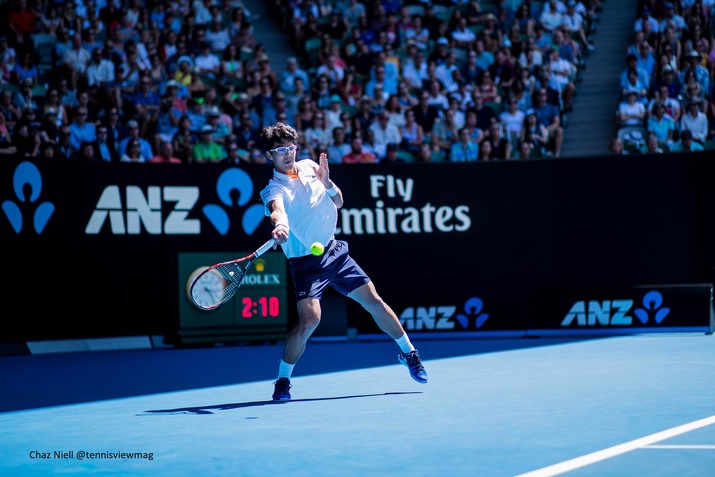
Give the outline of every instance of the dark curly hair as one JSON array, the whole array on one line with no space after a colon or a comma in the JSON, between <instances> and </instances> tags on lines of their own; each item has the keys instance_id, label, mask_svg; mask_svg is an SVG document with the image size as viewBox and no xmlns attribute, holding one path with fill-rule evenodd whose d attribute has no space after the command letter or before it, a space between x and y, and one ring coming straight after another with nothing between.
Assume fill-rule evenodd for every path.
<instances>
[{"instance_id":1,"label":"dark curly hair","mask_svg":"<svg viewBox=\"0 0 715 477\"><path fill-rule=\"evenodd\" d=\"M260 134L265 149L269 150L280 144L284 144L288 142L295 144L298 142L299 138L297 131L290 126L280 122L278 122L270 126L266 126L261 129Z\"/></svg>"}]
</instances>

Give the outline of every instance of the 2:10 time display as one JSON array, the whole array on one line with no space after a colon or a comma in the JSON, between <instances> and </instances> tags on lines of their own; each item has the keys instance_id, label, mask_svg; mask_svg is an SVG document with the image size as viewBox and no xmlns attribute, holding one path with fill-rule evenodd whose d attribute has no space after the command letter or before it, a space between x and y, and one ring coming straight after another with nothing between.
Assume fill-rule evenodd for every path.
<instances>
[{"instance_id":1,"label":"2:10 time display","mask_svg":"<svg viewBox=\"0 0 715 477\"><path fill-rule=\"evenodd\" d=\"M280 313L280 299L276 296L260 296L255 298L248 296L244 296L241 300L241 314L242 318L265 317L278 317Z\"/></svg>"}]
</instances>

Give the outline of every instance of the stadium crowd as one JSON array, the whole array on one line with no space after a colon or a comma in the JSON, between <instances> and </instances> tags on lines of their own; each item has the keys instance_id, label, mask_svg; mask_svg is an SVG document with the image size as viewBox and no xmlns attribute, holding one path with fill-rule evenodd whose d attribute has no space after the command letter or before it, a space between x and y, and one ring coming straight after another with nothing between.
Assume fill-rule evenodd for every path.
<instances>
[{"instance_id":1,"label":"stadium crowd","mask_svg":"<svg viewBox=\"0 0 715 477\"><path fill-rule=\"evenodd\" d=\"M251 22L252 14L240 0L73 0L13 0L0 6L9 21L0 31L0 154L105 161L186 163L265 163L266 157L258 133L262 126L281 120L295 127L300 134L300 157L316 157L326 151L332 163L462 161L559 156L563 139L563 115L571 110L581 69L593 45L589 34L601 8L598 0L569 1L487 0L421 2L337 0L272 0L278 28L293 39L297 50L284 65L273 65ZM646 41L653 59L629 58L641 81L638 99L649 111L662 75L664 56L657 53L667 44L678 51L669 63L683 82L671 98L691 102L687 77L691 69L701 90L703 113L712 119L709 88L713 62L709 37L712 0L677 2L681 20L666 20L670 14L661 0L642 0L651 20L639 17L634 30L640 33L631 49L637 57ZM667 36L661 22L682 22L681 28ZM696 60L688 60L691 49L701 53ZM674 124L691 124L680 115ZM624 98L632 96L624 82ZM693 32L699 20L700 34Z\"/></svg>"},{"instance_id":2,"label":"stadium crowd","mask_svg":"<svg viewBox=\"0 0 715 477\"><path fill-rule=\"evenodd\" d=\"M714 39L715 13L713 0L694 0L668 1L640 0L633 27L633 41L624 54L625 64L619 79L621 102L616 113L616 122L620 133L611 140L610 148L611 154L655 154L667 152L694 152L715 147L711 140L715 134L714 109L712 89L715 70L715 44Z\"/></svg>"}]
</instances>

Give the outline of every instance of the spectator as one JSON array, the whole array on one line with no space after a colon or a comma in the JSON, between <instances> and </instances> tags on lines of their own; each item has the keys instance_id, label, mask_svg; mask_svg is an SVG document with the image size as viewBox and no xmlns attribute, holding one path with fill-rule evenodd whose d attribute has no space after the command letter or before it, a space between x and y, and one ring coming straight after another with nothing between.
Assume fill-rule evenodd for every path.
<instances>
[{"instance_id":1,"label":"spectator","mask_svg":"<svg viewBox=\"0 0 715 477\"><path fill-rule=\"evenodd\" d=\"M144 75L140 79L135 89L132 99L132 103L136 113L135 118L140 124L142 136L146 135L151 128L152 124L156 121L156 117L162 105L162 99L154 89L151 79L148 75Z\"/></svg>"},{"instance_id":2,"label":"spectator","mask_svg":"<svg viewBox=\"0 0 715 477\"><path fill-rule=\"evenodd\" d=\"M483 131L489 131L491 124L499 119L498 118L495 110L490 106L485 105L485 99L480 90L475 88L472 92L472 99L468 111L470 110L474 112L476 116L478 128Z\"/></svg>"},{"instance_id":3,"label":"spectator","mask_svg":"<svg viewBox=\"0 0 715 477\"><path fill-rule=\"evenodd\" d=\"M686 129L681 131L680 136L680 140L674 144L670 149L671 152L696 152L704 150L703 145L693 140L693 135L690 130Z\"/></svg>"},{"instance_id":4,"label":"spectator","mask_svg":"<svg viewBox=\"0 0 715 477\"><path fill-rule=\"evenodd\" d=\"M171 142L166 141L162 141L159 147L159 154L151 158L148 162L153 163L181 164L183 162L178 158L173 156L173 147Z\"/></svg>"},{"instance_id":5,"label":"spectator","mask_svg":"<svg viewBox=\"0 0 715 477\"><path fill-rule=\"evenodd\" d=\"M70 139L71 131L68 125L64 125L60 127L59 136L58 146L55 148L55 152L54 156L60 159L69 159L73 158L75 152L69 143Z\"/></svg>"},{"instance_id":6,"label":"spectator","mask_svg":"<svg viewBox=\"0 0 715 477\"><path fill-rule=\"evenodd\" d=\"M680 129L681 133L685 131L690 131L691 139L700 144L704 144L707 138L709 131L709 125L707 116L701 111L701 109L703 102L697 97L690 100L686 107L686 112L680 119Z\"/></svg>"},{"instance_id":7,"label":"spectator","mask_svg":"<svg viewBox=\"0 0 715 477\"><path fill-rule=\"evenodd\" d=\"M207 123L211 128L212 141L220 145L224 145L231 132L228 127L224 122L221 122L221 112L217 106L211 106L205 109Z\"/></svg>"},{"instance_id":8,"label":"spectator","mask_svg":"<svg viewBox=\"0 0 715 477\"><path fill-rule=\"evenodd\" d=\"M304 137L307 144L313 151L317 150L320 145L328 146L332 140L332 133L326 124L325 111L317 111L313 117L313 121L311 126L303 130Z\"/></svg>"},{"instance_id":9,"label":"spectator","mask_svg":"<svg viewBox=\"0 0 715 477\"><path fill-rule=\"evenodd\" d=\"M262 78L266 78L270 80L272 90L277 91L279 87L278 75L276 73L272 68L270 58L265 54L261 54L257 59L257 70L260 74Z\"/></svg>"},{"instance_id":10,"label":"spectator","mask_svg":"<svg viewBox=\"0 0 715 477\"><path fill-rule=\"evenodd\" d=\"M328 157L330 163L342 163L342 158L351 152L351 146L347 143L344 129L341 127L335 127L332 131L332 141L328 147L327 151Z\"/></svg>"},{"instance_id":11,"label":"spectator","mask_svg":"<svg viewBox=\"0 0 715 477\"><path fill-rule=\"evenodd\" d=\"M236 166L245 163L251 162L251 153L246 150L240 149L236 143L229 143L226 145L227 157L219 161L219 164L230 166Z\"/></svg>"},{"instance_id":12,"label":"spectator","mask_svg":"<svg viewBox=\"0 0 715 477\"><path fill-rule=\"evenodd\" d=\"M661 145L661 141L659 141L657 137L653 133L649 133L645 145L641 147L640 152L642 154L663 154L664 150Z\"/></svg>"},{"instance_id":13,"label":"spectator","mask_svg":"<svg viewBox=\"0 0 715 477\"><path fill-rule=\"evenodd\" d=\"M229 82L232 86L244 81L244 71L240 56L240 53L237 46L232 43L227 46L225 50L222 49L220 67L220 79L225 82Z\"/></svg>"},{"instance_id":14,"label":"spectator","mask_svg":"<svg viewBox=\"0 0 715 477\"><path fill-rule=\"evenodd\" d=\"M342 98L336 94L331 96L330 105L328 109L324 111L325 118L325 125L328 130L332 131L332 129L341 125L340 117L342 113Z\"/></svg>"},{"instance_id":15,"label":"spectator","mask_svg":"<svg viewBox=\"0 0 715 477\"><path fill-rule=\"evenodd\" d=\"M672 145L675 128L675 124L673 118L669 115L665 113L665 105L661 102L657 102L653 105L652 114L648 121L647 130L655 138L657 142L666 144L668 146Z\"/></svg>"},{"instance_id":16,"label":"spectator","mask_svg":"<svg viewBox=\"0 0 715 477\"><path fill-rule=\"evenodd\" d=\"M195 142L195 137L191 130L191 126L190 119L186 116L182 116L179 121L177 132L172 139L172 143L174 154L177 157L184 163L189 163L192 156L192 149Z\"/></svg>"},{"instance_id":17,"label":"spectator","mask_svg":"<svg viewBox=\"0 0 715 477\"><path fill-rule=\"evenodd\" d=\"M399 129L399 134L401 137L401 142L398 143L400 148L411 153L415 156L419 153L420 148L425 141L425 136L421 126L416 122L414 110L408 110L405 114L405 122Z\"/></svg>"},{"instance_id":18,"label":"spectator","mask_svg":"<svg viewBox=\"0 0 715 477\"><path fill-rule=\"evenodd\" d=\"M82 44L82 38L81 33L77 32L72 36L71 45L63 54L63 64L69 76L72 87L75 91L78 87L80 78L82 78L86 81L84 77L86 70L91 58L90 52L85 49Z\"/></svg>"},{"instance_id":19,"label":"spectator","mask_svg":"<svg viewBox=\"0 0 715 477\"><path fill-rule=\"evenodd\" d=\"M127 144L125 151L120 158L120 162L128 162L143 163L147 162L147 158L141 153L141 149L139 141L135 139L131 139Z\"/></svg>"},{"instance_id":20,"label":"spectator","mask_svg":"<svg viewBox=\"0 0 715 477\"><path fill-rule=\"evenodd\" d=\"M79 150L75 154L74 159L85 162L97 162L102 160L97 154L93 142L83 142L80 146Z\"/></svg>"},{"instance_id":21,"label":"spectator","mask_svg":"<svg viewBox=\"0 0 715 477\"><path fill-rule=\"evenodd\" d=\"M651 77L649 73L640 66L637 55L631 53L627 55L626 61L627 65L625 69L621 72L620 79L620 86L621 90L628 89L628 74L630 70L636 70L640 84L647 88L650 88Z\"/></svg>"},{"instance_id":22,"label":"spectator","mask_svg":"<svg viewBox=\"0 0 715 477\"><path fill-rule=\"evenodd\" d=\"M561 149L563 142L563 130L561 126L561 120L558 108L546 102L548 91L544 88L540 88L537 92L537 100L534 109L539 122L546 128L549 136L549 144L547 148L552 149L554 157L560 157Z\"/></svg>"},{"instance_id":23,"label":"spectator","mask_svg":"<svg viewBox=\"0 0 715 477\"><path fill-rule=\"evenodd\" d=\"M679 96L681 88L680 82L676 77L674 68L668 64L662 67L660 77L653 82L653 92L656 92L666 86L668 95L670 98L675 99Z\"/></svg>"},{"instance_id":24,"label":"spectator","mask_svg":"<svg viewBox=\"0 0 715 477\"><path fill-rule=\"evenodd\" d=\"M454 121L455 111L451 109L445 111L443 119L436 122L433 127L431 144L432 150L440 153L442 157L448 158L451 149L451 145L458 140L459 134L459 127ZM414 112L410 111L408 113L414 114Z\"/></svg>"},{"instance_id":25,"label":"spectator","mask_svg":"<svg viewBox=\"0 0 715 477\"><path fill-rule=\"evenodd\" d=\"M192 153L192 162L201 164L210 163L217 163L227 156L225 149L220 145L214 142L212 134L212 127L207 124L201 128L199 141L193 146Z\"/></svg>"},{"instance_id":26,"label":"spectator","mask_svg":"<svg viewBox=\"0 0 715 477\"><path fill-rule=\"evenodd\" d=\"M576 72L576 67L572 63L560 58L560 54L558 49L552 49L550 52L550 63L552 84L558 85L554 88L560 92L564 111L568 112L572 111L572 107L571 103L573 98L576 93L576 88L573 79ZM647 92L645 88L642 91Z\"/></svg>"},{"instance_id":27,"label":"spectator","mask_svg":"<svg viewBox=\"0 0 715 477\"><path fill-rule=\"evenodd\" d=\"M120 158L114 146L108 142L108 129L106 125L101 125L96 128L97 140L93 142L94 152L95 150L98 160L105 162L118 162Z\"/></svg>"},{"instance_id":28,"label":"spectator","mask_svg":"<svg viewBox=\"0 0 715 477\"><path fill-rule=\"evenodd\" d=\"M503 126L507 137L513 149L516 150L521 137L521 133L523 128L524 120L526 116L524 111L518 108L518 99L512 97L507 100L507 109L503 111L499 114L499 121Z\"/></svg>"},{"instance_id":29,"label":"spectator","mask_svg":"<svg viewBox=\"0 0 715 477\"><path fill-rule=\"evenodd\" d=\"M308 74L304 69L300 68L296 57L289 57L286 62L286 67L280 75L280 80L279 84L280 90L287 94L296 94L295 85L295 78L301 78L304 89L310 89L310 80Z\"/></svg>"},{"instance_id":30,"label":"spectator","mask_svg":"<svg viewBox=\"0 0 715 477\"><path fill-rule=\"evenodd\" d=\"M19 120L22 114L22 110L13 103L13 93L8 90L2 90L0 93L0 113L3 117L5 122L5 126L11 136L14 134L15 125Z\"/></svg>"},{"instance_id":31,"label":"spectator","mask_svg":"<svg viewBox=\"0 0 715 477\"><path fill-rule=\"evenodd\" d=\"M355 135L351 142L351 150L349 154L343 156L342 161L343 164L353 164L378 163L377 159L375 155L371 153L363 151L363 138L359 135Z\"/></svg>"},{"instance_id":32,"label":"spectator","mask_svg":"<svg viewBox=\"0 0 715 477\"><path fill-rule=\"evenodd\" d=\"M429 104L430 98L430 94L426 91L421 91L420 93L418 106L413 109L417 123L421 126L426 137L431 137L432 129L437 119L441 117L441 114L439 109Z\"/></svg>"},{"instance_id":33,"label":"spectator","mask_svg":"<svg viewBox=\"0 0 715 477\"><path fill-rule=\"evenodd\" d=\"M625 149L623 143L619 137L615 136L610 141L608 150L610 154L615 156L622 155L626 155L629 153Z\"/></svg>"},{"instance_id":34,"label":"spectator","mask_svg":"<svg viewBox=\"0 0 715 477\"><path fill-rule=\"evenodd\" d=\"M548 132L545 126L540 122L534 109L528 109L525 113L525 117L521 135L521 142L526 142L530 144L532 151L529 157L541 157L546 155L546 149L549 141Z\"/></svg>"},{"instance_id":35,"label":"spectator","mask_svg":"<svg viewBox=\"0 0 715 477\"><path fill-rule=\"evenodd\" d=\"M675 98L669 96L669 91L667 86L663 84L659 88L655 93L654 97L650 101L646 113L646 117L650 117L652 113L652 107L658 100L664 104L666 111L673 119L677 125L681 116L681 106L679 101Z\"/></svg>"},{"instance_id":36,"label":"spectator","mask_svg":"<svg viewBox=\"0 0 715 477\"><path fill-rule=\"evenodd\" d=\"M408 51L411 44L415 49L423 52L427 50L430 34L429 29L424 25L422 16L418 15L413 15L411 18L411 23L404 31L404 37L408 47Z\"/></svg>"},{"instance_id":37,"label":"spectator","mask_svg":"<svg viewBox=\"0 0 715 477\"><path fill-rule=\"evenodd\" d=\"M35 109L39 108L33 94L34 83L31 79L27 78L21 83L19 91L14 94L12 103L17 109L21 111L26 108L30 107Z\"/></svg>"},{"instance_id":38,"label":"spectator","mask_svg":"<svg viewBox=\"0 0 715 477\"><path fill-rule=\"evenodd\" d=\"M19 61L16 62L11 74L12 81L16 84L22 84L24 80L28 80L35 84L38 82L39 76L37 67L33 63L30 51L26 51L21 53Z\"/></svg>"},{"instance_id":39,"label":"spectator","mask_svg":"<svg viewBox=\"0 0 715 477\"><path fill-rule=\"evenodd\" d=\"M618 127L631 126L638 126L642 127L645 125L646 111L642 102L637 101L638 94L638 90L634 89L626 91L626 100L621 102L618 109Z\"/></svg>"},{"instance_id":40,"label":"spectator","mask_svg":"<svg viewBox=\"0 0 715 477\"><path fill-rule=\"evenodd\" d=\"M386 111L382 111L377 117L377 121L373 122L369 127L373 134L375 139L374 144L374 152L378 160L384 160L386 153L386 147L388 143L400 144L402 140L402 137L398 128L389 122L390 118L390 114Z\"/></svg>"},{"instance_id":41,"label":"spectator","mask_svg":"<svg viewBox=\"0 0 715 477\"><path fill-rule=\"evenodd\" d=\"M567 10L562 19L562 25L566 31L566 34L572 37L576 37L580 40L581 44L588 48L589 50L593 50L594 46L589 43L586 32L586 21L581 14L576 11L576 0L567 0Z\"/></svg>"},{"instance_id":42,"label":"spectator","mask_svg":"<svg viewBox=\"0 0 715 477\"><path fill-rule=\"evenodd\" d=\"M491 76L495 83L501 88L505 90L510 88L512 83L516 79L515 72L515 67L509 56L509 51L503 47L496 52L494 63L486 69L491 73Z\"/></svg>"},{"instance_id":43,"label":"spectator","mask_svg":"<svg viewBox=\"0 0 715 477\"><path fill-rule=\"evenodd\" d=\"M393 143L389 143L386 147L386 153L384 158L379 161L382 164L388 164L407 163L404 158L398 156L398 146Z\"/></svg>"},{"instance_id":44,"label":"spectator","mask_svg":"<svg viewBox=\"0 0 715 477\"><path fill-rule=\"evenodd\" d=\"M473 91L479 94L482 104L494 102L502 102L502 98L500 94L500 90L497 86L490 71L483 72L480 80Z\"/></svg>"},{"instance_id":45,"label":"spectator","mask_svg":"<svg viewBox=\"0 0 715 477\"><path fill-rule=\"evenodd\" d=\"M86 121L88 113L87 108L82 107L77 110L74 120L70 125L71 136L70 137L70 144L74 151L78 152L83 142L91 143L97 140L96 132L96 128L95 124Z\"/></svg>"},{"instance_id":46,"label":"spectator","mask_svg":"<svg viewBox=\"0 0 715 477\"><path fill-rule=\"evenodd\" d=\"M700 64L699 63L702 57L697 51L691 49L686 58L686 65L680 73L680 84L683 89L690 84L693 73L698 84L699 84L702 91L710 91L710 74L707 68Z\"/></svg>"},{"instance_id":47,"label":"spectator","mask_svg":"<svg viewBox=\"0 0 715 477\"><path fill-rule=\"evenodd\" d=\"M118 152L120 156L127 154L128 149L127 147L130 142L135 142L139 144L140 150L139 149L140 154L145 160L154 156L153 150L150 143L139 135L139 125L137 121L132 119L127 122L126 127L127 136L122 139L118 147Z\"/></svg>"},{"instance_id":48,"label":"spectator","mask_svg":"<svg viewBox=\"0 0 715 477\"><path fill-rule=\"evenodd\" d=\"M450 150L450 162L471 162L479 160L480 147L470 139L470 130L466 127L459 130L459 140L452 144Z\"/></svg>"}]
</instances>

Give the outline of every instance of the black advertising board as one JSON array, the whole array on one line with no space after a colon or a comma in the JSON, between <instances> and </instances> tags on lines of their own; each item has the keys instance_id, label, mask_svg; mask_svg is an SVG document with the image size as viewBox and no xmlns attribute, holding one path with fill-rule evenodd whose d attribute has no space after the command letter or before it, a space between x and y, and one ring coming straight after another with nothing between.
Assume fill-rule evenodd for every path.
<instances>
[{"instance_id":1,"label":"black advertising board","mask_svg":"<svg viewBox=\"0 0 715 477\"><path fill-rule=\"evenodd\" d=\"M705 155L646 157L561 159L453 164L331 165L331 176L344 192L346 202L339 215L338 238L348 241L351 252L411 333L525 333L532 319L530 301L535 290L629 288L646 284L694 284L715 282L710 217L714 199L699 171L711 168ZM181 327L182 281L178 257L184 254L251 250L265 242L271 230L258 194L272 174L271 166L243 166L136 164L8 159L0 163L0 233L7 276L2 316L4 342L137 335L176 336ZM349 305L349 325L365 335L380 332L367 314ZM287 311L289 320L295 319L292 305Z\"/></svg>"}]
</instances>

